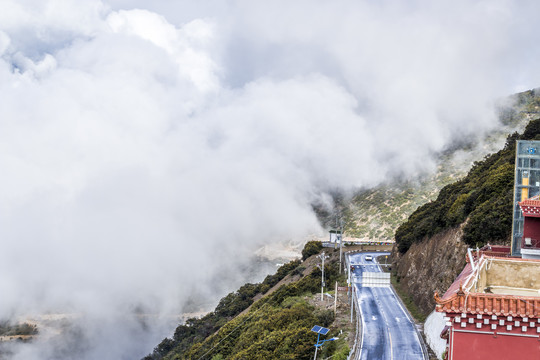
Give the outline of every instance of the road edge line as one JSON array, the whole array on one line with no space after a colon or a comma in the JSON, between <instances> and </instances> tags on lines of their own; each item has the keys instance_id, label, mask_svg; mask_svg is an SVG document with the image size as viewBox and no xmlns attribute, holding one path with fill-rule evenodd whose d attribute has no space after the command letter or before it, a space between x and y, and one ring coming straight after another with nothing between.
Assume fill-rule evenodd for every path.
<instances>
[{"instance_id":1,"label":"road edge line","mask_svg":"<svg viewBox=\"0 0 540 360\"><path fill-rule=\"evenodd\" d=\"M391 288L394 295L398 300L398 303L406 315L414 326L416 334L419 340L425 360L429 360L429 353L423 337L420 333L420 332L416 325L416 322L403 302L403 301L395 289L392 283L390 283L390 288Z\"/></svg>"}]
</instances>

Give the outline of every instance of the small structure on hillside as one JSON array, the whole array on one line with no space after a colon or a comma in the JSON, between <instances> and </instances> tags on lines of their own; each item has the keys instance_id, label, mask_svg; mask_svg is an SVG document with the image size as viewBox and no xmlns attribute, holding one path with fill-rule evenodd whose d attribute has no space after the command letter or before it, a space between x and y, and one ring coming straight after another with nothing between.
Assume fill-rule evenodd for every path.
<instances>
[{"instance_id":1,"label":"small structure on hillside","mask_svg":"<svg viewBox=\"0 0 540 360\"><path fill-rule=\"evenodd\" d=\"M501 252L501 256L488 256L493 249L479 251L473 256L469 253L469 261L462 272L442 297L435 293L436 311L443 313L447 322L441 336L447 340L446 359L455 360L509 359L532 360L540 360L540 260L529 260L507 257Z\"/></svg>"}]
</instances>

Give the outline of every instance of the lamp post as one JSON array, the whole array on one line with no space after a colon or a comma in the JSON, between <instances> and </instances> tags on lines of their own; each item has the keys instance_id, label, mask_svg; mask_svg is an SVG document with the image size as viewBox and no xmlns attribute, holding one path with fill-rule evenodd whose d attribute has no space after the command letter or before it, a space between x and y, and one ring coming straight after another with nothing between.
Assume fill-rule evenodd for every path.
<instances>
[{"instance_id":1,"label":"lamp post","mask_svg":"<svg viewBox=\"0 0 540 360\"><path fill-rule=\"evenodd\" d=\"M323 290L325 285L324 278L324 262L327 257L328 259L328 256L325 256L325 252L323 251L321 255L319 255L322 261L321 269L322 273L321 280L321 303L323 300Z\"/></svg>"},{"instance_id":2,"label":"lamp post","mask_svg":"<svg viewBox=\"0 0 540 360\"><path fill-rule=\"evenodd\" d=\"M318 334L317 341L318 342L314 345L315 347L315 351L314 360L316 360L318 348L322 346L325 342L338 340L340 338L335 337L328 339L324 340L320 340L320 335L326 335L329 331L329 329L316 325L310 330Z\"/></svg>"},{"instance_id":3,"label":"lamp post","mask_svg":"<svg viewBox=\"0 0 540 360\"><path fill-rule=\"evenodd\" d=\"M340 244L340 253L339 264L340 262L339 269L340 269L339 273L341 274L342 268L342 251L343 233L343 222L341 218L339 219L340 225L340 234L339 238Z\"/></svg>"}]
</instances>

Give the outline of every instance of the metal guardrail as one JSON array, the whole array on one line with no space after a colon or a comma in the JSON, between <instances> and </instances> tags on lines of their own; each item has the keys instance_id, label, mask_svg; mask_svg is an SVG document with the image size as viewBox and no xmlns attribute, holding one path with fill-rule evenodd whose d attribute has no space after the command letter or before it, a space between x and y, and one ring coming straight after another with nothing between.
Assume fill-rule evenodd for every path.
<instances>
[{"instance_id":1,"label":"metal guardrail","mask_svg":"<svg viewBox=\"0 0 540 360\"><path fill-rule=\"evenodd\" d=\"M354 285L351 284L351 295L353 298L351 311L356 314L355 318L356 322L355 335L355 340L353 346L348 355L347 360L353 360L357 358L357 350L358 343L361 343L362 339L362 333L360 328L361 320L361 314L359 310L359 306L357 297L355 296L354 289ZM348 254L352 252L345 252L345 259L346 269L350 269L350 264Z\"/></svg>"},{"instance_id":2,"label":"metal guardrail","mask_svg":"<svg viewBox=\"0 0 540 360\"><path fill-rule=\"evenodd\" d=\"M338 243L326 242L322 242L322 247L327 248L339 248Z\"/></svg>"},{"instance_id":3,"label":"metal guardrail","mask_svg":"<svg viewBox=\"0 0 540 360\"><path fill-rule=\"evenodd\" d=\"M347 360L352 360L358 358L358 354L357 350L358 343L362 344L362 332L360 327L362 322L361 321L361 313L359 310L358 300L356 297L353 302L354 307L353 305L354 310L356 313L356 331L355 342L353 346L353 348L350 352L348 357ZM350 295L354 296L354 293Z\"/></svg>"},{"instance_id":4,"label":"metal guardrail","mask_svg":"<svg viewBox=\"0 0 540 360\"><path fill-rule=\"evenodd\" d=\"M355 247L368 247L389 246L393 246L394 244L390 242L360 242L356 243L350 242L344 242L343 245L343 249L345 249ZM322 246L326 248L339 248L339 242L322 241ZM372 251L378 251L376 250L369 250Z\"/></svg>"}]
</instances>

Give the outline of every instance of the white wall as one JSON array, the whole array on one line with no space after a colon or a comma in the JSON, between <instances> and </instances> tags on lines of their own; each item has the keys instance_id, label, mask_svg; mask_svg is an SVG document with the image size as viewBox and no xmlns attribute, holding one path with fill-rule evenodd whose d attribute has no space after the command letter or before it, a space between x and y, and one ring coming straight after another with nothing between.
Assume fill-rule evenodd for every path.
<instances>
[{"instance_id":1,"label":"white wall","mask_svg":"<svg viewBox=\"0 0 540 360\"><path fill-rule=\"evenodd\" d=\"M428 317L424 325L424 332L428 345L437 356L437 358L442 360L442 355L446 347L446 340L440 338L440 335L445 325L445 321L443 316L440 312L433 311Z\"/></svg>"}]
</instances>

